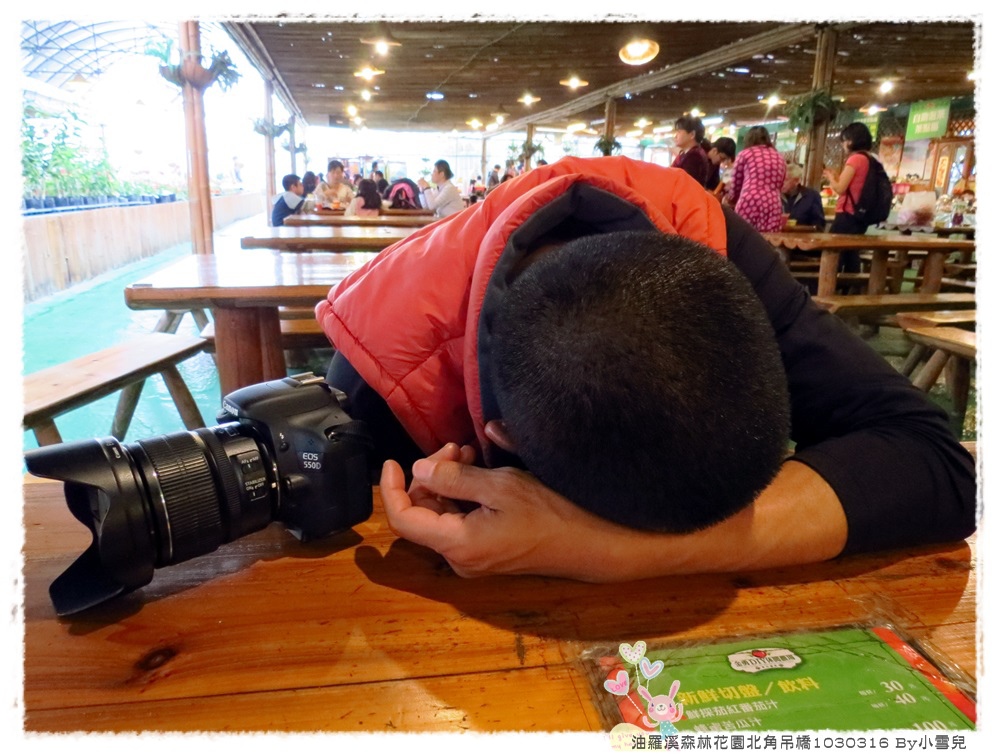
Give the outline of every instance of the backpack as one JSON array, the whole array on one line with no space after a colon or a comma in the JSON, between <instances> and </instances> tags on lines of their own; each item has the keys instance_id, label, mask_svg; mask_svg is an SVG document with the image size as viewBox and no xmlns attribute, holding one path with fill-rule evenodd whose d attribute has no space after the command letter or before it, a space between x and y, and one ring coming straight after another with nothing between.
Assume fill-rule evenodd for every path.
<instances>
[{"instance_id":1,"label":"backpack","mask_svg":"<svg viewBox=\"0 0 1000 754\"><path fill-rule=\"evenodd\" d=\"M856 200L848 194L854 208L854 217L869 225L885 221L889 215L893 200L893 192L892 185L881 163L869 154L864 153L869 162L869 168L859 196Z\"/></svg>"},{"instance_id":2,"label":"backpack","mask_svg":"<svg viewBox=\"0 0 1000 754\"><path fill-rule=\"evenodd\" d=\"M402 178L392 182L386 192L385 197L392 209L420 209L419 188L413 181L407 178Z\"/></svg>"}]
</instances>

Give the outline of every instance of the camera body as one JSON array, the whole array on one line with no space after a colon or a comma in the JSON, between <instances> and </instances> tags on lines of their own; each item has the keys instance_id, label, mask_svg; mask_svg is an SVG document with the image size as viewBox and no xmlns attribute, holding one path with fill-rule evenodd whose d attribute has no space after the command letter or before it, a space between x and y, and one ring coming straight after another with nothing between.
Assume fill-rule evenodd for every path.
<instances>
[{"instance_id":1,"label":"camera body","mask_svg":"<svg viewBox=\"0 0 1000 754\"><path fill-rule=\"evenodd\" d=\"M372 497L369 473L371 440L364 422L352 420L345 410L346 396L310 374L257 384L233 392L223 399L222 410L216 418L220 421L236 421L255 430L266 446L276 467L276 476L279 484L278 505L275 515L299 540L306 541L344 530L369 518L372 512ZM251 463L250 477L244 474L244 484L255 485Z\"/></svg>"},{"instance_id":2,"label":"camera body","mask_svg":"<svg viewBox=\"0 0 1000 754\"><path fill-rule=\"evenodd\" d=\"M353 420L346 411L346 396L310 373L245 387L225 396L219 425L144 439L125 445L111 437L45 446L24 454L28 471L35 475L64 481L66 503L74 516L91 530L94 538L89 548L50 585L50 596L59 615L75 613L150 583L155 568L178 563L216 550L220 545L260 529L275 520L283 522L295 537L305 541L343 531L369 518L373 510L370 477L371 440L364 422Z\"/></svg>"}]
</instances>

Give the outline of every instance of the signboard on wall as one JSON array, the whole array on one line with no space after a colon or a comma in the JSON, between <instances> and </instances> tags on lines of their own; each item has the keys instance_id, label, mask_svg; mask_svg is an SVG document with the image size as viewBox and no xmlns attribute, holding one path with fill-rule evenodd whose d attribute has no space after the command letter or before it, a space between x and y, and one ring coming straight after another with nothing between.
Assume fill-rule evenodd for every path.
<instances>
[{"instance_id":1,"label":"signboard on wall","mask_svg":"<svg viewBox=\"0 0 1000 754\"><path fill-rule=\"evenodd\" d=\"M939 98L939 99L917 102L911 105L907 124L906 141L937 138L944 135L947 130L951 102L950 98Z\"/></svg>"}]
</instances>

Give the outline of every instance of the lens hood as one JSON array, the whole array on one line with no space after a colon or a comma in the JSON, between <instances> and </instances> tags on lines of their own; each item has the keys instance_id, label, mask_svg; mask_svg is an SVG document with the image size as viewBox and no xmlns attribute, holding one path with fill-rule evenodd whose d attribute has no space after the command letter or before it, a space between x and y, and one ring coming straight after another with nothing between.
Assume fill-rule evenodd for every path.
<instances>
[{"instance_id":1,"label":"lens hood","mask_svg":"<svg viewBox=\"0 0 1000 754\"><path fill-rule=\"evenodd\" d=\"M153 575L156 550L152 520L144 500L144 482L140 479L126 449L113 436L49 446L29 451L24 455L27 468L32 475L64 481L66 500L71 513L93 533L93 541L89 548L62 574L50 585L50 596L58 615L67 615L81 611L115 596L126 593L149 583Z\"/></svg>"}]
</instances>

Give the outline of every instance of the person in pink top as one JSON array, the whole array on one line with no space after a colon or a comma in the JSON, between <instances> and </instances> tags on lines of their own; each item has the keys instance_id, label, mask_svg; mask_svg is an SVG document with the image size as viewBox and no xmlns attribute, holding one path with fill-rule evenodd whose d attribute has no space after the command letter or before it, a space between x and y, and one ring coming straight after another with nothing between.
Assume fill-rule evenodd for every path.
<instances>
[{"instance_id":1,"label":"person in pink top","mask_svg":"<svg viewBox=\"0 0 1000 754\"><path fill-rule=\"evenodd\" d=\"M766 128L754 125L746 134L743 150L737 155L734 165L732 182L728 195L729 202L742 217L760 232L776 232L783 230L784 222L781 198L781 190L785 176L785 161L773 146Z\"/></svg>"},{"instance_id":2,"label":"person in pink top","mask_svg":"<svg viewBox=\"0 0 1000 754\"><path fill-rule=\"evenodd\" d=\"M865 234L869 223L855 217L854 211L856 202L860 196L870 165L865 153L872 149L873 141L869 128L863 123L855 122L845 126L840 135L842 148L847 155L844 166L838 176L829 168L824 170L824 177L828 180L833 191L838 194L835 217L830 229L831 233L852 234ZM840 269L849 272L860 272L860 257L858 251L850 251L841 253Z\"/></svg>"},{"instance_id":3,"label":"person in pink top","mask_svg":"<svg viewBox=\"0 0 1000 754\"><path fill-rule=\"evenodd\" d=\"M378 192L376 183L369 179L362 179L359 184L359 190L358 194L352 201L345 211L345 216L355 216L359 217L372 216L378 216L380 212L382 204L381 197Z\"/></svg>"}]
</instances>

